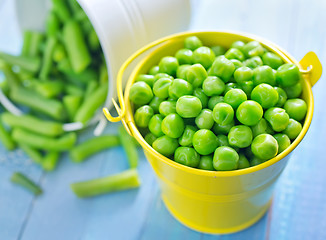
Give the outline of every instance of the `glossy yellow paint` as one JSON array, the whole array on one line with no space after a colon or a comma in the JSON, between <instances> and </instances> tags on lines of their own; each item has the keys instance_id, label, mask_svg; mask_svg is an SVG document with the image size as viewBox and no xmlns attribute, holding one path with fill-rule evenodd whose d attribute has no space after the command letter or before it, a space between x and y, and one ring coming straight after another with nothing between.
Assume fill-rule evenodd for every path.
<instances>
[{"instance_id":1,"label":"glossy yellow paint","mask_svg":"<svg viewBox=\"0 0 326 240\"><path fill-rule=\"evenodd\" d=\"M240 33L208 31L210 32L187 32L173 35L156 41L139 50L124 63L119 72L117 82L120 107L116 106L119 116L114 118L110 114L108 110L104 109L105 116L111 121L122 121L130 134L136 138L143 148L146 156L157 176L162 190L162 197L168 209L180 222L197 231L208 233L229 233L239 231L255 223L267 210L271 201L274 185L287 163L289 155L302 140L310 125L313 113L313 98L311 87L317 81L321 74L321 65L316 55L312 54L302 60L300 65L294 58L274 44L258 37ZM157 65L162 56L174 55L177 50L183 47L183 42L185 38L192 35L197 35L207 46L220 45L228 47L236 40L248 41L256 40L262 43L265 48L278 54L285 62L294 63L299 66L303 76L302 82L303 86L303 97L307 103L308 107L307 115L301 133L291 145L283 152L274 158L257 166L251 167L246 169L222 172L202 170L188 167L177 163L163 156L154 150L144 139L135 125L132 106L129 100L129 94L130 88L138 74L147 72L153 65ZM123 95L122 82L122 77L129 64L141 54L151 49L151 51L136 67L130 76Z\"/></svg>"}]
</instances>

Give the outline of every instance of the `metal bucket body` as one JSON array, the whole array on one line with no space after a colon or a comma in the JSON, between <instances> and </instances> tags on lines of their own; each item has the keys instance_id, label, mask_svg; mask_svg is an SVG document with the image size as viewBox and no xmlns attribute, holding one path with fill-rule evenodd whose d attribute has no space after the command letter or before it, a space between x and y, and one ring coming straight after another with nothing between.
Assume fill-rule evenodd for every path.
<instances>
[{"instance_id":1,"label":"metal bucket body","mask_svg":"<svg viewBox=\"0 0 326 240\"><path fill-rule=\"evenodd\" d=\"M162 192L162 197L169 211L182 223L195 230L208 233L227 233L239 231L255 223L267 210L271 201L274 185L287 164L290 154L300 142L306 133L311 122L313 111L313 100L311 87L319 78L321 74L321 65L316 55L312 53L307 54L302 60L302 66L288 54L272 43L260 38L237 33L223 32L188 32L170 36L159 40L136 52L122 67L118 76L118 91L120 108L116 105L119 117L113 118L106 109L104 112L110 121L121 120L130 134L136 138L143 148L146 156L159 180ZM156 65L163 56L174 55L177 50L183 47L183 42L185 38L192 35L196 35L208 46L221 45L228 48L235 40L249 41L257 40L266 48L282 57L283 61L298 64L303 74L303 92L302 97L307 103L308 109L303 128L300 134L287 149L277 156L259 165L245 169L229 171L209 171L192 168L179 164L155 151L144 139L135 125L132 106L129 100L129 90L138 74L147 73L152 66ZM123 98L122 88L119 83L126 67L140 54L157 46L159 46L143 59L137 66L129 77ZM301 69L310 66L308 71Z\"/></svg>"}]
</instances>

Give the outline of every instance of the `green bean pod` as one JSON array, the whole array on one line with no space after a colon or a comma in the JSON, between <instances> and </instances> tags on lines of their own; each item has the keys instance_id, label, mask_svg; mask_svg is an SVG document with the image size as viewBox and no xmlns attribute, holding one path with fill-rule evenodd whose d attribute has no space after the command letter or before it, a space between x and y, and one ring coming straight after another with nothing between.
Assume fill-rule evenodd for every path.
<instances>
[{"instance_id":1,"label":"green bean pod","mask_svg":"<svg viewBox=\"0 0 326 240\"><path fill-rule=\"evenodd\" d=\"M119 145L120 143L119 137L114 135L102 135L104 136L100 136L89 139L82 143L76 146L70 151L69 155L72 161L77 162L81 162L83 161L90 156L96 153L109 148L114 147Z\"/></svg>"},{"instance_id":2,"label":"green bean pod","mask_svg":"<svg viewBox=\"0 0 326 240\"><path fill-rule=\"evenodd\" d=\"M31 192L36 196L42 194L42 190L37 184L32 181L27 177L21 173L19 172L14 172L11 177L10 180L10 181L23 187Z\"/></svg>"},{"instance_id":3,"label":"green bean pod","mask_svg":"<svg viewBox=\"0 0 326 240\"><path fill-rule=\"evenodd\" d=\"M58 138L54 138L40 135L20 128L14 128L12 134L13 139L16 141L20 144L25 144L37 149L39 149L51 151L61 151L70 150L74 145L76 141L76 133L73 132L67 133Z\"/></svg>"},{"instance_id":4,"label":"green bean pod","mask_svg":"<svg viewBox=\"0 0 326 240\"><path fill-rule=\"evenodd\" d=\"M47 121L30 115L24 114L26 115L17 116L11 113L7 112L6 112L2 114L2 118L3 122L13 128L19 127L29 131L47 136L52 137L58 136L64 133L63 126L63 124L58 122L51 121Z\"/></svg>"},{"instance_id":5,"label":"green bean pod","mask_svg":"<svg viewBox=\"0 0 326 240\"><path fill-rule=\"evenodd\" d=\"M80 198L96 196L97 195L116 191L120 191L139 187L140 183L140 180L136 169L132 169L113 175L82 182L79 182L71 184L71 188L74 193Z\"/></svg>"},{"instance_id":6,"label":"green bean pod","mask_svg":"<svg viewBox=\"0 0 326 240\"><path fill-rule=\"evenodd\" d=\"M7 131L3 125L1 118L0 120L0 140L2 143L6 148L6 149L11 150L15 149L16 145L12 138L10 134L11 133Z\"/></svg>"},{"instance_id":7,"label":"green bean pod","mask_svg":"<svg viewBox=\"0 0 326 240\"><path fill-rule=\"evenodd\" d=\"M136 168L138 165L138 154L136 145L134 143L133 139L126 131L123 126L120 126L119 131L119 135L120 141L126 153L130 168Z\"/></svg>"}]
</instances>

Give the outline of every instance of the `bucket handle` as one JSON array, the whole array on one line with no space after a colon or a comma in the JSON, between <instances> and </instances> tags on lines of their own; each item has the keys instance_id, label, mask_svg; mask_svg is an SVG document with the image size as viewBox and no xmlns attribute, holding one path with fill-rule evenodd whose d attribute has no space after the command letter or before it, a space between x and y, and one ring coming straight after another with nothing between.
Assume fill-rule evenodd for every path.
<instances>
[{"instance_id":1,"label":"bucket handle","mask_svg":"<svg viewBox=\"0 0 326 240\"><path fill-rule=\"evenodd\" d=\"M311 86L314 86L320 78L322 74L322 66L315 52L310 51L312 52L308 52L300 61L300 64L303 69L300 69L300 72L304 75L309 75L308 79L310 82Z\"/></svg>"}]
</instances>

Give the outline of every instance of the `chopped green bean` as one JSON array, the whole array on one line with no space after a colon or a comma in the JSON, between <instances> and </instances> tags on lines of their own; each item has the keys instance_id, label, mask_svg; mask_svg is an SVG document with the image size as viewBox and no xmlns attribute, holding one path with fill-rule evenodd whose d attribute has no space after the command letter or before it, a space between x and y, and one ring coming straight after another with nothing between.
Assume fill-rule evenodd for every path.
<instances>
[{"instance_id":1,"label":"chopped green bean","mask_svg":"<svg viewBox=\"0 0 326 240\"><path fill-rule=\"evenodd\" d=\"M0 53L0 58L8 64L13 66L17 66L24 70L28 71L32 73L36 73L39 70L41 62L40 58L35 56L36 57L22 56L16 56L1 52Z\"/></svg>"},{"instance_id":2,"label":"chopped green bean","mask_svg":"<svg viewBox=\"0 0 326 240\"><path fill-rule=\"evenodd\" d=\"M73 148L70 152L70 157L72 161L77 162L81 162L83 161L90 156L100 151L116 146L118 146L120 143L119 137L114 135L102 135L104 136L100 136L89 139L78 145Z\"/></svg>"},{"instance_id":3,"label":"chopped green bean","mask_svg":"<svg viewBox=\"0 0 326 240\"><path fill-rule=\"evenodd\" d=\"M71 18L71 15L69 9L67 5L66 0L52 0L52 4L53 10L57 15L58 17L63 23L67 21Z\"/></svg>"},{"instance_id":4,"label":"chopped green bean","mask_svg":"<svg viewBox=\"0 0 326 240\"><path fill-rule=\"evenodd\" d=\"M8 83L9 88L13 88L18 85L20 84L20 80L18 76L13 72L11 68L7 63L0 61L0 68L1 70L5 76Z\"/></svg>"},{"instance_id":5,"label":"chopped green bean","mask_svg":"<svg viewBox=\"0 0 326 240\"><path fill-rule=\"evenodd\" d=\"M131 169L120 173L113 175L82 182L79 182L71 184L71 188L74 193L79 197L89 197L101 194L108 193L116 191L120 191L139 187L140 181L137 170L135 169Z\"/></svg>"},{"instance_id":6,"label":"chopped green bean","mask_svg":"<svg viewBox=\"0 0 326 240\"><path fill-rule=\"evenodd\" d=\"M27 177L21 173L19 172L14 172L11 177L10 180L12 182L16 184L20 185L31 192L36 196L42 194L42 190L37 184L32 181Z\"/></svg>"},{"instance_id":7,"label":"chopped green bean","mask_svg":"<svg viewBox=\"0 0 326 240\"><path fill-rule=\"evenodd\" d=\"M23 56L29 56L29 52L32 38L32 32L30 31L24 31L23 36L23 44L21 52L22 57Z\"/></svg>"},{"instance_id":8,"label":"chopped green bean","mask_svg":"<svg viewBox=\"0 0 326 240\"><path fill-rule=\"evenodd\" d=\"M28 157L36 163L39 164L41 164L43 160L43 157L40 151L26 144L22 143L18 145Z\"/></svg>"},{"instance_id":9,"label":"chopped green bean","mask_svg":"<svg viewBox=\"0 0 326 240\"><path fill-rule=\"evenodd\" d=\"M47 171L51 171L54 170L57 165L57 163L59 159L60 153L55 151L50 151L52 152L47 153L45 157L43 159L41 163L42 167Z\"/></svg>"},{"instance_id":10,"label":"chopped green bean","mask_svg":"<svg viewBox=\"0 0 326 240\"><path fill-rule=\"evenodd\" d=\"M48 14L46 21L46 32L48 36L51 36L56 37L59 32L60 27L60 23L58 18L54 11L50 11Z\"/></svg>"},{"instance_id":11,"label":"chopped green bean","mask_svg":"<svg viewBox=\"0 0 326 240\"><path fill-rule=\"evenodd\" d=\"M66 58L66 54L63 44L62 44L58 42L55 47L53 54L53 60L58 63L59 62Z\"/></svg>"},{"instance_id":12,"label":"chopped green bean","mask_svg":"<svg viewBox=\"0 0 326 240\"><path fill-rule=\"evenodd\" d=\"M80 87L76 85L72 84L66 84L65 87L65 89L64 89L67 94L72 95L79 96L83 96L84 94L84 90Z\"/></svg>"},{"instance_id":13,"label":"chopped green bean","mask_svg":"<svg viewBox=\"0 0 326 240\"><path fill-rule=\"evenodd\" d=\"M133 139L126 131L123 126L120 126L119 131L119 135L120 141L126 153L130 168L136 168L138 164L138 157L137 148L135 144L134 143Z\"/></svg>"},{"instance_id":14,"label":"chopped green bean","mask_svg":"<svg viewBox=\"0 0 326 240\"><path fill-rule=\"evenodd\" d=\"M10 134L11 133L7 131L3 125L1 118L0 121L0 140L5 147L9 150L13 150L16 146L16 145L12 138Z\"/></svg>"},{"instance_id":15,"label":"chopped green bean","mask_svg":"<svg viewBox=\"0 0 326 240\"><path fill-rule=\"evenodd\" d=\"M92 51L95 51L99 49L100 47L100 43L97 35L94 29L92 29L89 33L87 37L89 46Z\"/></svg>"},{"instance_id":16,"label":"chopped green bean","mask_svg":"<svg viewBox=\"0 0 326 240\"><path fill-rule=\"evenodd\" d=\"M76 141L76 133L72 132L65 134L58 138L54 138L40 135L20 128L14 128L12 134L13 139L20 144L25 144L35 148L38 149L53 151L61 151L70 150L74 145Z\"/></svg>"},{"instance_id":17,"label":"chopped green bean","mask_svg":"<svg viewBox=\"0 0 326 240\"><path fill-rule=\"evenodd\" d=\"M98 81L94 80L92 80L88 82L87 87L85 93L85 99L87 99L98 87L99 86Z\"/></svg>"},{"instance_id":18,"label":"chopped green bean","mask_svg":"<svg viewBox=\"0 0 326 240\"><path fill-rule=\"evenodd\" d=\"M78 95L67 95L63 97L63 104L70 120L73 120L76 113L81 103L82 99L82 97Z\"/></svg>"},{"instance_id":19,"label":"chopped green bean","mask_svg":"<svg viewBox=\"0 0 326 240\"><path fill-rule=\"evenodd\" d=\"M53 62L52 59L53 53L57 43L57 41L56 37L52 36L49 36L46 41L45 45L44 56L43 54L42 65L40 70L39 77L42 79L46 79L50 73L52 66Z\"/></svg>"},{"instance_id":20,"label":"chopped green bean","mask_svg":"<svg viewBox=\"0 0 326 240\"><path fill-rule=\"evenodd\" d=\"M57 96L61 94L64 87L64 83L58 80L53 80L55 81L37 81L34 86L36 91L37 92L41 95L47 98L52 98Z\"/></svg>"},{"instance_id":21,"label":"chopped green bean","mask_svg":"<svg viewBox=\"0 0 326 240\"><path fill-rule=\"evenodd\" d=\"M2 114L2 118L3 122L13 128L19 127L33 132L47 136L52 137L58 136L64 133L62 123L40 119L34 116L26 114L25 115L17 116L11 113L7 112L6 112Z\"/></svg>"}]
</instances>

